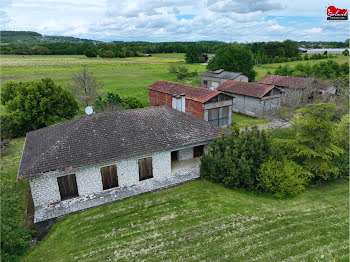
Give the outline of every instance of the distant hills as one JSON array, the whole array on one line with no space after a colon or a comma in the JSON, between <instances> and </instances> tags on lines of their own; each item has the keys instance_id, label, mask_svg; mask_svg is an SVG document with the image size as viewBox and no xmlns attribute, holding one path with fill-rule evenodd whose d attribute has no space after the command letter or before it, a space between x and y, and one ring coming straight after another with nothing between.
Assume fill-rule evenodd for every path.
<instances>
[{"instance_id":1,"label":"distant hills","mask_svg":"<svg viewBox=\"0 0 350 262\"><path fill-rule=\"evenodd\" d=\"M89 42L93 42L98 43L103 41L98 41L86 39L82 39L73 37L65 36L44 36L36 32L28 31L0 31L1 38L0 42L3 44L17 43L20 44L28 44L35 45L43 43L70 43Z\"/></svg>"}]
</instances>

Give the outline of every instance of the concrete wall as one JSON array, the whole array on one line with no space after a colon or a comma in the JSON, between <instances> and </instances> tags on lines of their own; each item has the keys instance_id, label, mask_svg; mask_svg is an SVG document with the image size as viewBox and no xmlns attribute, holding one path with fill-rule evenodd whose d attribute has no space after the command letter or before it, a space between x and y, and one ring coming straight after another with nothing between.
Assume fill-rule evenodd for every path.
<instances>
[{"instance_id":1,"label":"concrete wall","mask_svg":"<svg viewBox=\"0 0 350 262\"><path fill-rule=\"evenodd\" d=\"M49 172L38 177L29 179L29 182L36 211L61 201L57 178L58 177L71 174L75 174L77 183L79 197L73 199L79 199L99 193L103 192L102 181L100 171L101 167L112 165L116 165L118 178L118 188L127 187L134 185L140 185L151 182L151 180L161 181L172 176L171 171L171 151L178 150L179 152L179 160L185 160L193 158L193 147L196 145L192 145L184 148L175 148L171 150L119 160L88 166L65 172ZM142 181L139 181L139 173L138 160L145 157L152 157L153 174L153 178Z\"/></svg>"},{"instance_id":2,"label":"concrete wall","mask_svg":"<svg viewBox=\"0 0 350 262\"><path fill-rule=\"evenodd\" d=\"M205 76L201 76L201 86L204 87L215 90L219 86L224 83L230 79L225 79L213 77ZM234 81L247 82L248 82L248 77L244 76L245 75L241 75L234 79L233 79ZM204 81L207 81L207 83L206 85ZM215 85L216 87L216 88L214 87Z\"/></svg>"},{"instance_id":3,"label":"concrete wall","mask_svg":"<svg viewBox=\"0 0 350 262\"><path fill-rule=\"evenodd\" d=\"M280 99L279 95L263 97L262 99L258 98L240 95L238 94L234 94L235 98L233 100L232 112L238 112L249 116L258 117L263 117L265 116L273 110L278 110L280 106Z\"/></svg>"}]
</instances>

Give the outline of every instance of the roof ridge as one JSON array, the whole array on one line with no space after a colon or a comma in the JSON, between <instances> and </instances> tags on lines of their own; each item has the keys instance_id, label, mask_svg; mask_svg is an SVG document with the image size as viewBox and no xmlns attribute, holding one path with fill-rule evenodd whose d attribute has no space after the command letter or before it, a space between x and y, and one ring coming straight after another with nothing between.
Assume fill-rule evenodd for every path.
<instances>
[{"instance_id":1,"label":"roof ridge","mask_svg":"<svg viewBox=\"0 0 350 262\"><path fill-rule=\"evenodd\" d=\"M73 126L68 130L66 131L65 135L64 135L57 141L47 150L43 153L41 155L31 166L22 172L22 176L28 171L36 166L47 154L49 152L54 148L60 143L64 140L68 138L68 136L79 124L83 122L83 120L87 119L87 117L81 117L81 119ZM20 178L21 177L17 178L20 179Z\"/></svg>"}]
</instances>

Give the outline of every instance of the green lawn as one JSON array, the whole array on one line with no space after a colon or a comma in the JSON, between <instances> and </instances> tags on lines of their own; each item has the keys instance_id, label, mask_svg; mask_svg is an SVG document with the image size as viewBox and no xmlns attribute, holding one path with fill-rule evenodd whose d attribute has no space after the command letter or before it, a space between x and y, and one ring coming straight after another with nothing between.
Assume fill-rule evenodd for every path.
<instances>
[{"instance_id":1,"label":"green lawn","mask_svg":"<svg viewBox=\"0 0 350 262\"><path fill-rule=\"evenodd\" d=\"M246 127L250 126L267 124L270 120L268 119L262 119L251 117L238 113L232 113L232 122L239 128Z\"/></svg>"},{"instance_id":2,"label":"green lawn","mask_svg":"<svg viewBox=\"0 0 350 262\"><path fill-rule=\"evenodd\" d=\"M233 191L206 181L201 180L187 183L178 187L154 193L148 193L71 215L58 222L44 240L30 249L21 261L177 261L349 261L349 243L348 184L336 184L313 188L293 199L278 200L266 195L255 195L250 193Z\"/></svg>"}]
</instances>

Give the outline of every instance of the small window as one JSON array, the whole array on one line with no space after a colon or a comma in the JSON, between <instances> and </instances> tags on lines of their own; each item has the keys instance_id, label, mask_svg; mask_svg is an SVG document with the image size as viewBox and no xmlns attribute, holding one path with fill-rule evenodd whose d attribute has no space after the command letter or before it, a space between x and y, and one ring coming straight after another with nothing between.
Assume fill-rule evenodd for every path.
<instances>
[{"instance_id":1,"label":"small window","mask_svg":"<svg viewBox=\"0 0 350 262\"><path fill-rule=\"evenodd\" d=\"M171 162L175 162L178 161L178 152L180 151L172 151L171 154Z\"/></svg>"},{"instance_id":2,"label":"small window","mask_svg":"<svg viewBox=\"0 0 350 262\"><path fill-rule=\"evenodd\" d=\"M106 190L111 188L118 187L118 182L117 169L115 165L109 165L111 166L102 167L101 170L102 183L103 185L103 190Z\"/></svg>"},{"instance_id":3,"label":"small window","mask_svg":"<svg viewBox=\"0 0 350 262\"><path fill-rule=\"evenodd\" d=\"M203 155L204 145L202 145L194 147L194 158L199 157Z\"/></svg>"},{"instance_id":4,"label":"small window","mask_svg":"<svg viewBox=\"0 0 350 262\"><path fill-rule=\"evenodd\" d=\"M62 176L57 178L59 188L61 199L62 200L70 199L71 198L78 197L78 191L75 174L69 174L71 175Z\"/></svg>"},{"instance_id":5,"label":"small window","mask_svg":"<svg viewBox=\"0 0 350 262\"><path fill-rule=\"evenodd\" d=\"M152 161L152 157L148 157L148 158L139 159L138 161L139 167L139 179L140 181L145 180L151 178L153 178L153 172Z\"/></svg>"},{"instance_id":6,"label":"small window","mask_svg":"<svg viewBox=\"0 0 350 262\"><path fill-rule=\"evenodd\" d=\"M208 81L206 80L203 81L204 86L208 86Z\"/></svg>"}]
</instances>

